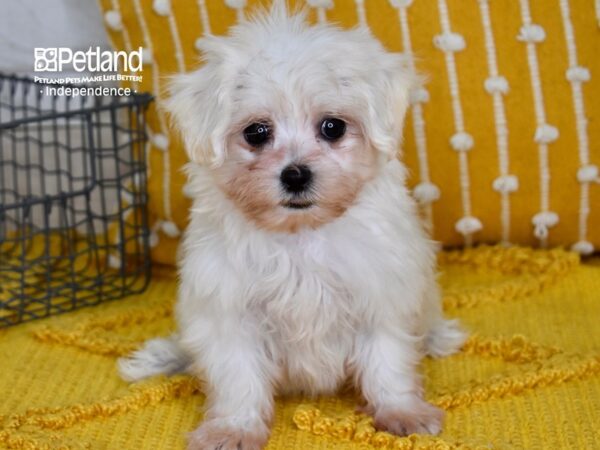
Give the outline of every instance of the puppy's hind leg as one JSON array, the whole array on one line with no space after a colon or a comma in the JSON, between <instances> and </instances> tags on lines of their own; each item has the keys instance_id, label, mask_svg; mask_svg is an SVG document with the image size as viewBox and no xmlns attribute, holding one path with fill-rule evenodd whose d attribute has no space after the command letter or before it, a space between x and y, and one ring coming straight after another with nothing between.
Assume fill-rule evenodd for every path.
<instances>
[{"instance_id":1,"label":"puppy's hind leg","mask_svg":"<svg viewBox=\"0 0 600 450\"><path fill-rule=\"evenodd\" d=\"M119 372L122 378L127 381L136 381L153 376L161 374L170 375L177 373L185 372L191 362L190 358L180 347L175 336L171 336L167 338L158 338L149 340L145 342L142 348L125 357L118 359L117 364Z\"/></svg>"}]
</instances>

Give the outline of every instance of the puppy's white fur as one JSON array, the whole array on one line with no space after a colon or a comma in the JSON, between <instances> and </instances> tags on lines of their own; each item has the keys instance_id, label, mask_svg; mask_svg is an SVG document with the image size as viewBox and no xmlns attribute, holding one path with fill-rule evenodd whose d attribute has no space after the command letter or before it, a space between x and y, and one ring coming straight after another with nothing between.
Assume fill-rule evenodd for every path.
<instances>
[{"instance_id":1,"label":"puppy's white fur","mask_svg":"<svg viewBox=\"0 0 600 450\"><path fill-rule=\"evenodd\" d=\"M400 57L387 52L364 30L343 31L327 26L308 27L301 14L290 17L280 5L268 14L233 28L230 38L208 38L203 45L206 60L203 69L176 79L169 107L183 135L192 163L187 166L190 189L194 196L191 219L182 244L179 294L177 308L178 336L148 341L145 347L119 362L124 379L133 380L161 373L189 370L204 380L207 392L206 421L190 436L190 449L259 449L267 442L273 411L273 397L277 392L332 393L349 377L361 391L378 427L399 434L440 431L442 413L424 401L417 366L425 352L437 357L453 353L465 339L456 322L443 319L434 269L435 249L422 230L413 201L405 187L405 169L395 156L400 140L403 119L413 78ZM299 161L310 165L315 174L314 188L306 198L315 204L306 210L290 210L279 203L289 198L278 183L282 168ZM249 148L241 137L243 128L257 119L268 120L273 129L272 139L262 148ZM347 134L337 142L326 142L318 134L318 122L325 116L343 117L347 124Z\"/></svg>"}]
</instances>

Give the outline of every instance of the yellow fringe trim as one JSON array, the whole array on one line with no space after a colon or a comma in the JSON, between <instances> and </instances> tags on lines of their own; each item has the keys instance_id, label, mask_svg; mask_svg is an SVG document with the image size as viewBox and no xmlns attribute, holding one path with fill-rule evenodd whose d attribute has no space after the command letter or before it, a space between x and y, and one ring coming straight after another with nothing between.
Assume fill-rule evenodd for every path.
<instances>
[{"instance_id":1,"label":"yellow fringe trim","mask_svg":"<svg viewBox=\"0 0 600 450\"><path fill-rule=\"evenodd\" d=\"M170 399L188 397L199 392L196 381L192 377L177 376L160 382L142 386L136 385L131 386L129 394L119 398L87 405L81 404L60 408L34 408L22 413L4 418L3 428L0 432L0 442L10 448L30 449L61 448L72 448L72 446L55 446L29 437L32 433L20 434L19 430L28 425L47 430L61 430L80 423L101 418L107 418L148 407ZM45 442L53 437L44 432L43 437Z\"/></svg>"},{"instance_id":2,"label":"yellow fringe trim","mask_svg":"<svg viewBox=\"0 0 600 450\"><path fill-rule=\"evenodd\" d=\"M544 289L554 284L580 264L578 254L560 249L544 251L518 247L509 248L482 246L475 248L449 252L439 253L438 260L441 265L465 265L477 271L488 271L496 272L506 275L518 275L519 279L511 280L495 283L492 287L475 289L466 291L445 291L443 298L444 308L466 308L489 303L509 301L541 293Z\"/></svg>"},{"instance_id":3,"label":"yellow fringe trim","mask_svg":"<svg viewBox=\"0 0 600 450\"><path fill-rule=\"evenodd\" d=\"M133 311L128 311L111 316L100 318L94 316L75 326L72 330L68 330L47 326L43 326L32 332L32 336L40 342L72 346L93 353L108 356L120 356L130 353L140 346L140 342L128 339L119 339L113 332L108 338L96 335L98 330L109 332L128 327L171 317L172 313L172 305L164 301L159 305L149 309L140 309Z\"/></svg>"},{"instance_id":4,"label":"yellow fringe trim","mask_svg":"<svg viewBox=\"0 0 600 450\"><path fill-rule=\"evenodd\" d=\"M408 450L415 449L434 449L438 450L451 449L471 449L476 448L459 441L449 442L439 437L424 435L411 435L407 437L399 437L386 432L377 431L374 426L372 418L361 414L355 413L339 418L324 416L318 408L308 405L299 405L293 416L293 421L298 429L310 432L316 435L368 445L378 449Z\"/></svg>"},{"instance_id":5,"label":"yellow fringe trim","mask_svg":"<svg viewBox=\"0 0 600 450\"><path fill-rule=\"evenodd\" d=\"M544 346L530 342L523 335L515 335L510 338L485 338L475 334L470 336L463 345L462 352L468 355L475 355L487 357L498 357L507 362L512 362L520 364L546 360L554 355L563 352L558 347Z\"/></svg>"},{"instance_id":6,"label":"yellow fringe trim","mask_svg":"<svg viewBox=\"0 0 600 450\"><path fill-rule=\"evenodd\" d=\"M474 386L466 390L442 396L432 403L446 409L452 409L462 406L466 406L475 403L521 394L528 390L560 384L565 382L589 378L600 373L600 356L594 356L575 363L571 367L559 368L548 368L536 370L521 374L497 378L493 378L491 382L483 383L478 386Z\"/></svg>"},{"instance_id":7,"label":"yellow fringe trim","mask_svg":"<svg viewBox=\"0 0 600 450\"><path fill-rule=\"evenodd\" d=\"M505 361L521 364L530 363L537 363L535 367L519 374L507 376L494 377L487 381L455 393L444 394L432 403L446 409L450 409L496 398L520 394L527 390L539 387L544 387L578 379L588 378L600 373L600 355L582 359L577 355L565 355L563 351L557 347L543 346L529 341L521 335L516 335L510 338L484 338L474 334L464 344L462 350L465 354L487 357L498 357Z\"/></svg>"}]
</instances>

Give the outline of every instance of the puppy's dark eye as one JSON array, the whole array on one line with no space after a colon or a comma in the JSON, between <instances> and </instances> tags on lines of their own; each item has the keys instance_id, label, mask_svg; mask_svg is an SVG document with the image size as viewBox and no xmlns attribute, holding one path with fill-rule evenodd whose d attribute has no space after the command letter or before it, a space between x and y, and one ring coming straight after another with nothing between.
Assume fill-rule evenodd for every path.
<instances>
[{"instance_id":1,"label":"puppy's dark eye","mask_svg":"<svg viewBox=\"0 0 600 450\"><path fill-rule=\"evenodd\" d=\"M263 123L253 123L247 127L243 130L243 134L245 139L247 143L257 148L267 142L271 135L271 131L268 125Z\"/></svg>"},{"instance_id":2,"label":"puppy's dark eye","mask_svg":"<svg viewBox=\"0 0 600 450\"><path fill-rule=\"evenodd\" d=\"M336 140L342 137L346 130L346 124L343 120L336 118L327 118L322 121L321 125L320 130L321 135L326 139L331 141Z\"/></svg>"}]
</instances>

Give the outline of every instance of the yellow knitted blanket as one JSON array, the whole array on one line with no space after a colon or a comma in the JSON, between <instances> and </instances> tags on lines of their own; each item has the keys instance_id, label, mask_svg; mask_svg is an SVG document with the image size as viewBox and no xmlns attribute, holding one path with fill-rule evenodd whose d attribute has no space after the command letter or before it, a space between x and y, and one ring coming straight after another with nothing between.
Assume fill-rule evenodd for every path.
<instances>
[{"instance_id":1,"label":"yellow knitted blanket","mask_svg":"<svg viewBox=\"0 0 600 450\"><path fill-rule=\"evenodd\" d=\"M415 436L400 438L374 430L370 419L354 411L358 400L350 393L314 399L296 397L277 400L275 423L268 449L428 449L465 448L600 449L600 263L596 259L582 264L575 255L559 250L545 251L517 248L486 247L439 255L445 307L449 316L457 316L472 333L461 353L441 360L424 360L422 370L425 375L427 398L448 411L444 431L439 437ZM167 274L156 274L150 288L142 295L65 315L0 331L0 447L23 449L104 449L127 450L184 448L185 434L200 422L203 396L193 379L187 376L163 377L129 385L118 378L115 368L115 358L134 349L144 338L167 334L172 328L171 310L176 281Z\"/></svg>"}]
</instances>

